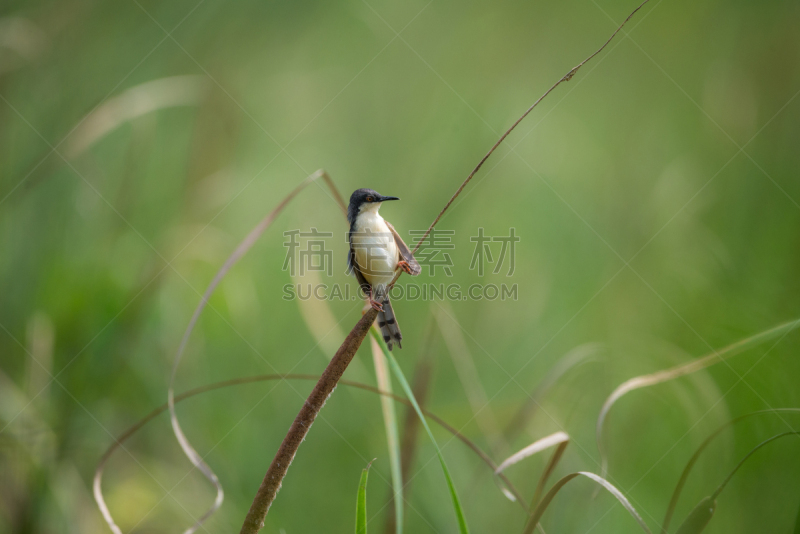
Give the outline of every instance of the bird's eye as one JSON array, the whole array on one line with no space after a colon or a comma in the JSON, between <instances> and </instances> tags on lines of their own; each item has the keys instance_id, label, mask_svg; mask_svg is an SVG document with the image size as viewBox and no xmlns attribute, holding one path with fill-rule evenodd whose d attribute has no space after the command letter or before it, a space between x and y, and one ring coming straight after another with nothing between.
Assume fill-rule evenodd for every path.
<instances>
[{"instance_id":1,"label":"bird's eye","mask_svg":"<svg viewBox=\"0 0 800 534\"><path fill-rule=\"evenodd\" d=\"M373 202L374 200L375 199L371 196L369 196L365 199L369 202Z\"/></svg>"}]
</instances>

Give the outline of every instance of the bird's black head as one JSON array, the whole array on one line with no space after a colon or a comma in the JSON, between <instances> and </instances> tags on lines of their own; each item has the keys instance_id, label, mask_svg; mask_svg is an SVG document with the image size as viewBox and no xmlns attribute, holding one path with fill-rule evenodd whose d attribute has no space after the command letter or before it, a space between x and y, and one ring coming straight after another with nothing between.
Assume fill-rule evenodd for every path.
<instances>
[{"instance_id":1,"label":"bird's black head","mask_svg":"<svg viewBox=\"0 0 800 534\"><path fill-rule=\"evenodd\" d=\"M351 196L348 211L348 219L351 225L352 225L361 209L365 204L379 204L382 202L400 199L398 197L384 196L371 189L364 188L354 191Z\"/></svg>"}]
</instances>

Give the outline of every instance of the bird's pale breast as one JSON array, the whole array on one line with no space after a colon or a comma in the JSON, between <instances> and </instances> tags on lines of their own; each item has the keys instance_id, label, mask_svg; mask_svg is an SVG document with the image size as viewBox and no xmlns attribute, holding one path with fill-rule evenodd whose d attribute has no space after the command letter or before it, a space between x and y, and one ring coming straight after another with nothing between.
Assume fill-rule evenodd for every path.
<instances>
[{"instance_id":1,"label":"bird's pale breast","mask_svg":"<svg viewBox=\"0 0 800 534\"><path fill-rule=\"evenodd\" d=\"M355 231L351 237L351 245L354 249L357 266L367 281L373 286L384 286L392 281L399 258L399 253L392 234L382 217L376 213L367 212L360 214L356 220Z\"/></svg>"}]
</instances>

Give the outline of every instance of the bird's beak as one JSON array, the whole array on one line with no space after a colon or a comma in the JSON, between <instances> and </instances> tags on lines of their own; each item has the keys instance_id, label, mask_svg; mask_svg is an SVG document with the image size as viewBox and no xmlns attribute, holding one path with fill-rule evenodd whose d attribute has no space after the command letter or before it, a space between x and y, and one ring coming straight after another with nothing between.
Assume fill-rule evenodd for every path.
<instances>
[{"instance_id":1,"label":"bird's beak","mask_svg":"<svg viewBox=\"0 0 800 534\"><path fill-rule=\"evenodd\" d=\"M398 197L388 196L384 196L382 197L381 198L381 202L388 201L396 200L400 200L400 198Z\"/></svg>"}]
</instances>

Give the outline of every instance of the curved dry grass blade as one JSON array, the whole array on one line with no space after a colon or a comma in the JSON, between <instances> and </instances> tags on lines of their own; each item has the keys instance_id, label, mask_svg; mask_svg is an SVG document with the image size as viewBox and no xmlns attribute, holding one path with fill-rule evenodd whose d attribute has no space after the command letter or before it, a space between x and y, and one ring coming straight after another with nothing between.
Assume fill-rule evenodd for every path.
<instances>
[{"instance_id":1,"label":"curved dry grass blade","mask_svg":"<svg viewBox=\"0 0 800 534\"><path fill-rule=\"evenodd\" d=\"M569 371L580 364L586 362L603 350L603 345L599 343L586 343L573 348L565 354L550 368L545 376L535 388L518 411L506 426L504 433L509 441L513 441L527 426L539 406L541 400L560 379Z\"/></svg>"},{"instance_id":2,"label":"curved dry grass blade","mask_svg":"<svg viewBox=\"0 0 800 534\"><path fill-rule=\"evenodd\" d=\"M647 534L652 534L646 524L638 513L625 496L614 486L602 477L590 472L578 472L567 475L554 484L554 485L543 498L532 514L530 519L525 528L524 534L531 534L541 519L543 514L557 493L571 480L581 475L589 478L604 488L613 495L639 524Z\"/></svg>"},{"instance_id":3,"label":"curved dry grass blade","mask_svg":"<svg viewBox=\"0 0 800 534\"><path fill-rule=\"evenodd\" d=\"M146 416L117 437L101 458L96 468L93 480L93 495L104 519L111 530L115 534L122 534L121 529L116 525L104 499L102 491L102 478L105 466L108 461L116 450L121 447L123 443L155 417L167 410L168 406L166 403L153 410ZM196 395L217 388L211 387L201 387L176 397L175 402L178 402L190 396Z\"/></svg>"},{"instance_id":4,"label":"curved dry grass blade","mask_svg":"<svg viewBox=\"0 0 800 534\"><path fill-rule=\"evenodd\" d=\"M458 521L460 534L469 534L469 530L464 516L462 507L445 461L440 449L425 419L425 417L416 400L411 389L394 357L387 348L381 335L374 326L370 329L373 337L378 343L381 349L388 360L391 368L405 393L418 415L422 424L429 436L435 448L450 491L453 507Z\"/></svg>"},{"instance_id":5,"label":"curved dry grass blade","mask_svg":"<svg viewBox=\"0 0 800 534\"><path fill-rule=\"evenodd\" d=\"M775 435L762 442L749 451L740 461L728 475L711 496L704 498L692 511L676 532L676 534L698 534L703 531L711 519L716 508L716 500L735 474L754 453L766 445L783 437L790 436L800 436L800 432L792 431Z\"/></svg>"},{"instance_id":6,"label":"curved dry grass blade","mask_svg":"<svg viewBox=\"0 0 800 534\"><path fill-rule=\"evenodd\" d=\"M559 431L540 439L527 446L511 456L501 463L499 467L495 470L495 474L498 474L507 468L519 462L524 459L549 448L569 441L569 435L561 431Z\"/></svg>"},{"instance_id":7,"label":"curved dry grass blade","mask_svg":"<svg viewBox=\"0 0 800 534\"><path fill-rule=\"evenodd\" d=\"M538 504L546 484L548 480L561 458L570 441L566 441L558 445L540 478L531 501L530 510L534 510Z\"/></svg>"},{"instance_id":8,"label":"curved dry grass blade","mask_svg":"<svg viewBox=\"0 0 800 534\"><path fill-rule=\"evenodd\" d=\"M374 458L362 471L357 496L356 522L356 526L355 530L356 534L367 534L367 522L366 499L366 493L369 469L375 460Z\"/></svg>"},{"instance_id":9,"label":"curved dry grass blade","mask_svg":"<svg viewBox=\"0 0 800 534\"><path fill-rule=\"evenodd\" d=\"M603 432L605 420L612 406L622 397L629 392L669 381L682 376L693 373L725 360L782 334L785 336L800 324L800 319L796 319L737 342L691 362L658 372L633 378L618 386L607 399L603 405L597 421L596 430L596 439L601 458L601 473L604 477L608 470L608 460L603 441Z\"/></svg>"},{"instance_id":10,"label":"curved dry grass blade","mask_svg":"<svg viewBox=\"0 0 800 534\"><path fill-rule=\"evenodd\" d=\"M683 471L673 493L664 518L661 529L662 534L666 534L683 488L693 467L699 458L701 454L716 437L725 430L748 418L759 415L786 413L800 413L800 408L779 408L759 411L742 415L731 420L718 428L704 440L692 456Z\"/></svg>"},{"instance_id":11,"label":"curved dry grass blade","mask_svg":"<svg viewBox=\"0 0 800 534\"><path fill-rule=\"evenodd\" d=\"M162 413L168 411L168 404L165 403L152 411L146 416L117 437L100 459L94 475L93 484L95 500L111 530L116 534L120 534L120 530L115 524L102 495L102 478L106 464L116 450L120 448L123 443L149 422ZM190 390L175 396L175 403L207 392L237 385L242 385L274 380L304 380L317 381L319 376L306 374L268 374L234 379L213 383ZM463 435L456 429L437 416L426 409L422 408L424 414L463 443L479 457L493 472L496 468L496 463L474 443ZM410 401L393 393L387 392L370 385L348 380L340 380L340 384L388 397L409 407L413 407ZM520 494L509 480L503 474L499 475L519 499Z\"/></svg>"},{"instance_id":12,"label":"curved dry grass blade","mask_svg":"<svg viewBox=\"0 0 800 534\"><path fill-rule=\"evenodd\" d=\"M83 119L72 135L65 150L65 156L69 159L78 156L98 140L124 123L157 110L170 107L196 105L202 100L207 88L205 77L194 75L181 75L149 81L128 89L117 96L109 99Z\"/></svg>"},{"instance_id":13,"label":"curved dry grass blade","mask_svg":"<svg viewBox=\"0 0 800 534\"><path fill-rule=\"evenodd\" d=\"M221 485L216 475L191 445L179 423L174 408L174 383L179 365L189 339L198 320L213 292L228 272L250 249L269 226L298 193L308 185L321 178L325 180L331 188L340 203L343 203L330 178L324 170L320 169L308 177L292 191L250 232L229 257L214 277L204 293L192 316L178 348L174 361L168 389L168 404L172 429L184 453L191 462L214 486L217 492L214 503L194 525L184 532L190 534L196 531L208 517L214 513L221 505L224 498L224 493Z\"/></svg>"},{"instance_id":14,"label":"curved dry grass blade","mask_svg":"<svg viewBox=\"0 0 800 534\"><path fill-rule=\"evenodd\" d=\"M388 447L393 494L395 530L396 534L403 534L403 479L401 471L400 448L396 413L394 405L389 397L382 396L380 398ZM384 355L376 341L371 339L371 346L377 383L380 389L389 393L392 393L391 382Z\"/></svg>"}]
</instances>

